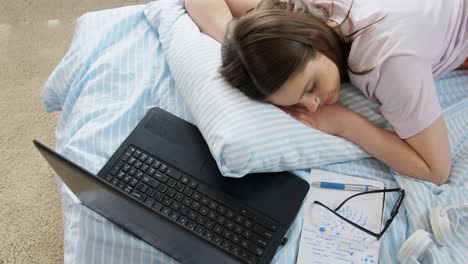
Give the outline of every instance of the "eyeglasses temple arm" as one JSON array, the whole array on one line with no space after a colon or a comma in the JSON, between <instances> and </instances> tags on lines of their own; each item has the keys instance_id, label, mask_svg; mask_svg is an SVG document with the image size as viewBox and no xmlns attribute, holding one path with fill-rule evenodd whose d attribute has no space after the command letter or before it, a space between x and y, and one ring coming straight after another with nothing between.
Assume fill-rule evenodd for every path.
<instances>
[{"instance_id":1,"label":"eyeglasses temple arm","mask_svg":"<svg viewBox=\"0 0 468 264\"><path fill-rule=\"evenodd\" d=\"M379 193L384 192L382 193L392 192L401 191L401 188L395 188L391 189L387 189L375 190L371 191L363 192L356 194L353 195L344 200L338 207L336 207L334 211L338 211L347 201L357 196L363 195L366 194Z\"/></svg>"}]
</instances>

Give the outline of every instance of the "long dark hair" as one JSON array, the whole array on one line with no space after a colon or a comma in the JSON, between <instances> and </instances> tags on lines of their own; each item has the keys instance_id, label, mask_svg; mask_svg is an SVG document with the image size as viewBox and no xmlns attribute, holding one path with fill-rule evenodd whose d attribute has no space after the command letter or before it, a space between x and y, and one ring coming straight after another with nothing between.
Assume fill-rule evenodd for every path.
<instances>
[{"instance_id":1,"label":"long dark hair","mask_svg":"<svg viewBox=\"0 0 468 264\"><path fill-rule=\"evenodd\" d=\"M330 15L325 9L317 5L300 0L286 2L278 0L262 0L257 7L238 18L234 18L228 25L222 47L222 65L218 71L228 83L237 88L252 99L263 100L277 91L289 77L304 69L308 62L316 57L318 51L326 56L337 65L342 81L348 80L348 70L347 59L350 47L346 37L342 35L338 24L334 27L328 24Z\"/></svg>"}]
</instances>

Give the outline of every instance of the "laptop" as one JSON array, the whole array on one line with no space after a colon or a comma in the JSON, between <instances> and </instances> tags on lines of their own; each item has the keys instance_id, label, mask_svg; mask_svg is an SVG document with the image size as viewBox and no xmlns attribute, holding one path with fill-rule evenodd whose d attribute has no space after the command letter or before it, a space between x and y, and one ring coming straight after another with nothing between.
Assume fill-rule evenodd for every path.
<instances>
[{"instance_id":1,"label":"laptop","mask_svg":"<svg viewBox=\"0 0 468 264\"><path fill-rule=\"evenodd\" d=\"M287 172L250 174L238 179L222 176L199 130L193 125L159 108L151 108L99 172L95 175L35 140L34 144L58 175L83 204L143 240L183 263L270 263L284 239L285 233L297 214L310 186L306 181Z\"/></svg>"}]
</instances>

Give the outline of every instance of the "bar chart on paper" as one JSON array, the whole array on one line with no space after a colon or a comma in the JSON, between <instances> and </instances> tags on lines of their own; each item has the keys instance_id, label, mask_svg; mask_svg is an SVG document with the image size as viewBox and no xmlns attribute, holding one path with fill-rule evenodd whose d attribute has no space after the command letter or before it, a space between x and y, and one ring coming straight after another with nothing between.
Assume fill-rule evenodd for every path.
<instances>
[{"instance_id":1,"label":"bar chart on paper","mask_svg":"<svg viewBox=\"0 0 468 264\"><path fill-rule=\"evenodd\" d=\"M374 264L378 263L379 247L379 242L373 237L349 224L321 206L313 204L313 200L317 200L332 208L334 208L347 198L357 192L342 190L336 190L320 188L311 188L306 202L306 210L302 230L297 263L301 264L320 263L357 263ZM382 219L383 194L379 193L370 195L363 199L356 198L351 200L347 203L338 211L341 215L359 225L366 228L377 232L381 229ZM312 171L313 175L313 180L324 180L331 181L363 184L367 184L383 188L383 184L380 182L373 181L321 171Z\"/></svg>"}]
</instances>

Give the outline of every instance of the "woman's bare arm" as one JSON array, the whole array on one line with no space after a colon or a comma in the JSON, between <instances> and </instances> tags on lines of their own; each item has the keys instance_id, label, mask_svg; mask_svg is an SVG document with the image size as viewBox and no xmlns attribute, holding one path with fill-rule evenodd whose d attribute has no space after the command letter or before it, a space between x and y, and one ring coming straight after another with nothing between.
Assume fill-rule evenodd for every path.
<instances>
[{"instance_id":1,"label":"woman's bare arm","mask_svg":"<svg viewBox=\"0 0 468 264\"><path fill-rule=\"evenodd\" d=\"M250 9L256 7L260 0L185 0L185 7L188 13L203 33L207 34L219 42L222 43L228 22L232 20L233 16L238 17Z\"/></svg>"},{"instance_id":2,"label":"woman's bare arm","mask_svg":"<svg viewBox=\"0 0 468 264\"><path fill-rule=\"evenodd\" d=\"M295 106L283 107L282 109L292 116L306 125L330 134L342 137L358 145L367 152L387 165L396 171L402 174L441 185L445 183L449 176L451 167L450 152L450 148L447 129L442 115L430 126L418 134L405 140L401 139L397 134L390 132L375 125L362 116L338 104L321 106L317 111L313 113L309 111L304 107Z\"/></svg>"},{"instance_id":3,"label":"woman's bare arm","mask_svg":"<svg viewBox=\"0 0 468 264\"><path fill-rule=\"evenodd\" d=\"M417 135L405 140L400 139L396 134L385 130L372 124L366 119L354 113L349 116L347 128L339 135L360 146L370 154L400 173L416 178L432 182L438 185L444 184L448 179L451 167L450 152L447 129L443 117L439 117L436 122Z\"/></svg>"}]
</instances>

